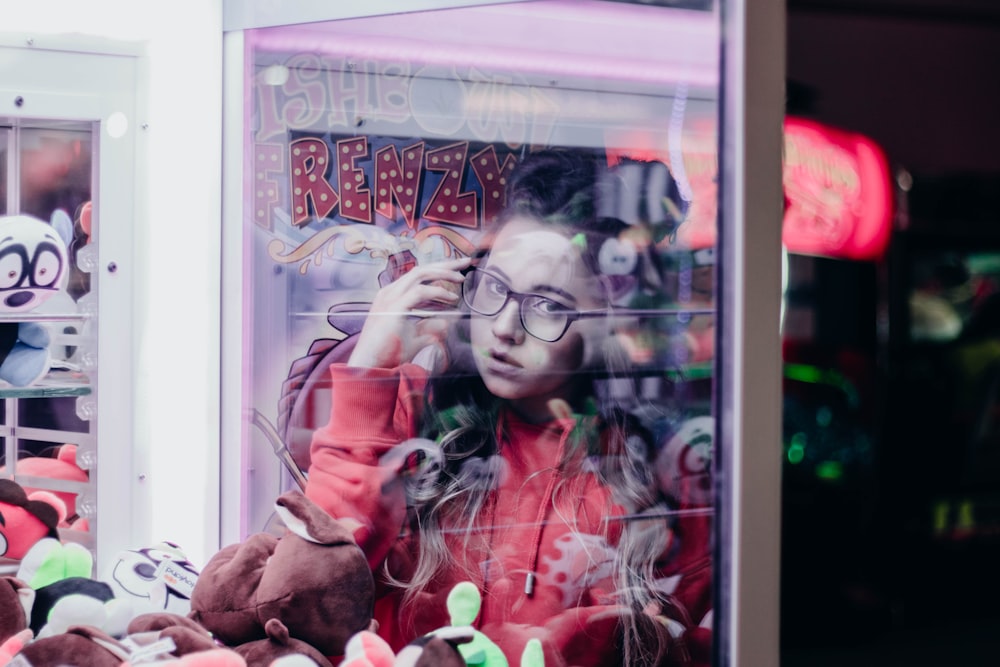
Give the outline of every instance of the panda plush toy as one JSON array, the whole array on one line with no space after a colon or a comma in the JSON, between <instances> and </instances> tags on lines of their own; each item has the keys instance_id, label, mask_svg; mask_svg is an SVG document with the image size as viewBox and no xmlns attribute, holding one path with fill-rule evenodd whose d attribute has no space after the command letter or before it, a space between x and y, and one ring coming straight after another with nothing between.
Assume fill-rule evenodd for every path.
<instances>
[{"instance_id":1,"label":"panda plush toy","mask_svg":"<svg viewBox=\"0 0 1000 667\"><path fill-rule=\"evenodd\" d=\"M53 214L51 224L30 215L0 216L0 380L17 387L31 386L50 370L50 333L42 323L30 321L17 321L17 316L30 312L61 291L68 268L68 247L72 239L73 231L72 221L64 211L60 210Z\"/></svg>"}]
</instances>

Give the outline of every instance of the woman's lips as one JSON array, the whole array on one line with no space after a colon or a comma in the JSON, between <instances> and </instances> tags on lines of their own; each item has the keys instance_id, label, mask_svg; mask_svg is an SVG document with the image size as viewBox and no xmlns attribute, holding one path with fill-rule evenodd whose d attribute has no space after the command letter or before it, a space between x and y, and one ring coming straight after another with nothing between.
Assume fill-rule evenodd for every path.
<instances>
[{"instance_id":1,"label":"woman's lips","mask_svg":"<svg viewBox=\"0 0 1000 667\"><path fill-rule=\"evenodd\" d=\"M500 375L513 375L519 372L522 368L520 363L502 351L496 350L490 350L488 355L486 367L491 372Z\"/></svg>"}]
</instances>

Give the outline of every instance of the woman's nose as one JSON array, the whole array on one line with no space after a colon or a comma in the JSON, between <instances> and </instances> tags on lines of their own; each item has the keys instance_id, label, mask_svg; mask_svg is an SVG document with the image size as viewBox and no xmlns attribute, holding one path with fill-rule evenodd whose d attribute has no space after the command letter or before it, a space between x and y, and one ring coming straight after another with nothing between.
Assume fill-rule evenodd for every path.
<instances>
[{"instance_id":1,"label":"woman's nose","mask_svg":"<svg viewBox=\"0 0 1000 667\"><path fill-rule=\"evenodd\" d=\"M494 317L492 328L493 333L498 339L510 341L516 343L523 341L525 334L520 318L519 308L520 304L511 298L498 313Z\"/></svg>"}]
</instances>

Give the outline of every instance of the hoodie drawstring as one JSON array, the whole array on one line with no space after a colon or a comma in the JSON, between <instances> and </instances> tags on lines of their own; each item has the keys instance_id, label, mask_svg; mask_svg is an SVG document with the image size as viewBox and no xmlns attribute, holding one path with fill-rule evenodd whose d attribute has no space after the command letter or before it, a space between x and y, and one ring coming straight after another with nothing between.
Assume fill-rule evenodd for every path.
<instances>
[{"instance_id":1,"label":"hoodie drawstring","mask_svg":"<svg viewBox=\"0 0 1000 667\"><path fill-rule=\"evenodd\" d=\"M526 578L524 592L527 597L532 597L534 591L540 551L541 539L545 521L553 502L554 489L560 472L561 462L564 456L571 429L564 427L560 439L559 448L556 460L558 464L552 470L540 503L536 517L530 555L528 572Z\"/></svg>"}]
</instances>

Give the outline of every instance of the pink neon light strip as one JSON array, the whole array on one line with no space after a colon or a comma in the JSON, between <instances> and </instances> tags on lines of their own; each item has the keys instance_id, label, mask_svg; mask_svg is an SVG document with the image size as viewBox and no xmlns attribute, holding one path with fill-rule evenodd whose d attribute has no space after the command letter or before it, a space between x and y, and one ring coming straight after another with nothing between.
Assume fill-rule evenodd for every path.
<instances>
[{"instance_id":1,"label":"pink neon light strip","mask_svg":"<svg viewBox=\"0 0 1000 667\"><path fill-rule=\"evenodd\" d=\"M675 84L681 81L693 86L717 87L719 79L719 20L713 13L606 2L545 0L401 14L252 30L247 35L249 50L325 54L358 60L392 61L466 67L559 77L578 77L648 84Z\"/></svg>"}]
</instances>

